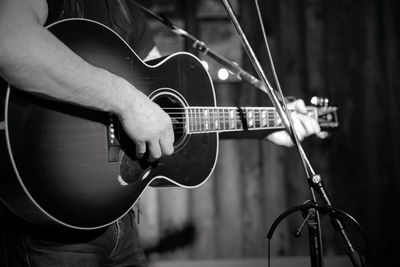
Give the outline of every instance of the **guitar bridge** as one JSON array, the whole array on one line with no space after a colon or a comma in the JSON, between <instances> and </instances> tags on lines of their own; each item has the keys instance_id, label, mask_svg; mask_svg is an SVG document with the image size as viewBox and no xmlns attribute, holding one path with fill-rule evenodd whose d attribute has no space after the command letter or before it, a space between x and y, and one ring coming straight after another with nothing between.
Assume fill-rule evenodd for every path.
<instances>
[{"instance_id":1,"label":"guitar bridge","mask_svg":"<svg viewBox=\"0 0 400 267\"><path fill-rule=\"evenodd\" d=\"M115 117L115 115L110 114L108 124L106 128L107 134L106 132L107 137L108 157L108 161L111 162L117 162L119 161L119 157L120 145L118 141L118 137L117 135L119 131L117 131L118 124L118 120Z\"/></svg>"}]
</instances>

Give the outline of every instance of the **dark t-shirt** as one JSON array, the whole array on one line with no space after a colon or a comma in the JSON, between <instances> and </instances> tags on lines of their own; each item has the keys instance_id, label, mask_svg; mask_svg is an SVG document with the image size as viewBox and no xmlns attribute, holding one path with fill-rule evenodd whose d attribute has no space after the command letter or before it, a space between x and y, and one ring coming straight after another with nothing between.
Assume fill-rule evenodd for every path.
<instances>
[{"instance_id":1,"label":"dark t-shirt","mask_svg":"<svg viewBox=\"0 0 400 267\"><path fill-rule=\"evenodd\" d=\"M150 52L154 45L151 31L146 22L144 15L138 7L129 0L51 0L47 0L48 4L48 16L47 25L61 19L76 17L82 17L96 21L108 26L118 33L132 48L142 59Z\"/></svg>"}]
</instances>

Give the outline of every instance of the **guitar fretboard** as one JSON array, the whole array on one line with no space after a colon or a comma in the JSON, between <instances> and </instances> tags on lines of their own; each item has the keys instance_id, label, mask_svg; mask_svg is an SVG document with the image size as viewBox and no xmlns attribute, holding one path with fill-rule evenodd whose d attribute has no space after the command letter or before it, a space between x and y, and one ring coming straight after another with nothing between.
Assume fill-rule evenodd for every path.
<instances>
[{"instance_id":1,"label":"guitar fretboard","mask_svg":"<svg viewBox=\"0 0 400 267\"><path fill-rule=\"evenodd\" d=\"M253 108L245 107L190 107L185 109L185 113L186 120L185 127L186 132L192 134L210 132L217 132L236 131L251 130L274 129L283 128L279 116L274 107ZM308 115L315 117L317 116L316 109L311 107L312 108L308 108Z\"/></svg>"}]
</instances>

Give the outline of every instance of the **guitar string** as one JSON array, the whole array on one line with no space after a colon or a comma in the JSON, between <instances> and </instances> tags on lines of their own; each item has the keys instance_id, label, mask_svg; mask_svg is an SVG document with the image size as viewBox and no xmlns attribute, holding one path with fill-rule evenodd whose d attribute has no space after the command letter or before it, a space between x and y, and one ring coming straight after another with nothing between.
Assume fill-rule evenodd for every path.
<instances>
[{"instance_id":1,"label":"guitar string","mask_svg":"<svg viewBox=\"0 0 400 267\"><path fill-rule=\"evenodd\" d=\"M228 120L210 120L206 121L206 120L201 121L195 120L189 120L189 122L185 120L186 121L173 121L172 124L176 125L181 124L200 125L208 124L213 123L213 124L217 123L217 122L222 124L224 123L228 123L230 124L234 122L241 123L243 122L240 120L230 120L226 119ZM259 122L264 123L264 121L258 120L255 120L247 122L247 124L252 123L254 122L259 123ZM278 121L276 120L267 120L267 122L272 122L276 123Z\"/></svg>"},{"instance_id":2,"label":"guitar string","mask_svg":"<svg viewBox=\"0 0 400 267\"><path fill-rule=\"evenodd\" d=\"M204 110L214 109L218 109L218 113L211 112L210 116L206 117L200 112L202 108L185 107L183 108L163 108L163 110L171 110L200 111L198 112L191 112L188 114L185 112L166 112L170 115L182 115L179 117L172 117L172 119L179 120L181 121L173 121L172 123L175 127L175 133L178 134L188 133L187 128L189 128L189 133L201 133L227 131L243 130L245 123L243 123L243 111L238 108L226 109L215 107L207 108ZM265 129L278 128L282 126L281 124L277 122L279 118L276 117L276 110L273 108L262 109L267 111L267 116L263 117L262 113L258 113L252 107L251 111L255 111L252 118L253 122L250 122L249 116L245 116L247 124L246 128L250 130L253 129ZM231 115L233 110L235 110L235 114ZM249 112L249 109L245 110Z\"/></svg>"},{"instance_id":3,"label":"guitar string","mask_svg":"<svg viewBox=\"0 0 400 267\"><path fill-rule=\"evenodd\" d=\"M185 110L204 109L236 109L234 110L241 109L248 110L255 109L255 110L259 109L266 110L275 111L277 110L273 107L217 107L212 106L208 107L166 107L162 109L180 109ZM306 108L312 110L317 109L319 108L310 107L306 107ZM296 110L294 109L290 109L291 111Z\"/></svg>"},{"instance_id":4,"label":"guitar string","mask_svg":"<svg viewBox=\"0 0 400 267\"><path fill-rule=\"evenodd\" d=\"M237 128L231 129L219 128L217 129L207 129L209 130L203 129L194 129L187 131L186 130L180 131L174 131L175 134L201 134L199 133L203 134L219 132L227 132L242 131L246 129L241 129ZM251 131L258 130L269 130L272 128L249 128L245 130ZM282 127L278 126L280 127L274 127L274 129L283 129L283 125Z\"/></svg>"}]
</instances>

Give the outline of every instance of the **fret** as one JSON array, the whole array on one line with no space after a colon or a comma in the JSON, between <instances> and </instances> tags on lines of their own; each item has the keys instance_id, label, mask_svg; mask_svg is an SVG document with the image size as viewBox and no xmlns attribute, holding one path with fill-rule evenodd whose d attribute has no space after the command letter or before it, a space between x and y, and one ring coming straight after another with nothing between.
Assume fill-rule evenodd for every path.
<instances>
[{"instance_id":1,"label":"fret","mask_svg":"<svg viewBox=\"0 0 400 267\"><path fill-rule=\"evenodd\" d=\"M240 129L241 130L243 129L242 114L242 110L241 108L237 108L235 109L236 117L236 129Z\"/></svg>"},{"instance_id":2,"label":"fret","mask_svg":"<svg viewBox=\"0 0 400 267\"><path fill-rule=\"evenodd\" d=\"M236 129L236 116L235 111L234 109L230 109L229 112L229 122L230 128L231 130Z\"/></svg>"},{"instance_id":3,"label":"fret","mask_svg":"<svg viewBox=\"0 0 400 267\"><path fill-rule=\"evenodd\" d=\"M219 129L220 131L224 131L225 130L224 117L224 112L222 108L218 108L218 113Z\"/></svg>"},{"instance_id":4,"label":"fret","mask_svg":"<svg viewBox=\"0 0 400 267\"><path fill-rule=\"evenodd\" d=\"M199 118L200 126L200 131L203 132L204 130L204 118L203 114L202 109L198 109Z\"/></svg>"},{"instance_id":5,"label":"fret","mask_svg":"<svg viewBox=\"0 0 400 267\"><path fill-rule=\"evenodd\" d=\"M282 124L282 122L280 118L278 113L277 113L275 109L273 110L274 112L274 126L281 126Z\"/></svg>"},{"instance_id":6,"label":"fret","mask_svg":"<svg viewBox=\"0 0 400 267\"><path fill-rule=\"evenodd\" d=\"M200 130L202 133L205 129L204 117L203 113L203 109L200 109L199 107L198 111L199 117L200 126Z\"/></svg>"},{"instance_id":7,"label":"fret","mask_svg":"<svg viewBox=\"0 0 400 267\"><path fill-rule=\"evenodd\" d=\"M202 108L202 112L203 124L203 130L204 132L208 132L209 131L208 116L208 109L204 108Z\"/></svg>"},{"instance_id":8,"label":"fret","mask_svg":"<svg viewBox=\"0 0 400 267\"><path fill-rule=\"evenodd\" d=\"M223 109L224 113L223 111L224 115L224 129L226 130L230 130L231 127L230 126L229 111L228 107Z\"/></svg>"},{"instance_id":9,"label":"fret","mask_svg":"<svg viewBox=\"0 0 400 267\"><path fill-rule=\"evenodd\" d=\"M218 109L214 109L213 111L214 117L214 122L215 130L218 131L220 130L219 119L219 115L218 111L219 113Z\"/></svg>"},{"instance_id":10,"label":"fret","mask_svg":"<svg viewBox=\"0 0 400 267\"><path fill-rule=\"evenodd\" d=\"M192 126L192 131L195 132L196 132L197 125L196 124L196 115L195 110L193 107L191 110Z\"/></svg>"},{"instance_id":11,"label":"fret","mask_svg":"<svg viewBox=\"0 0 400 267\"><path fill-rule=\"evenodd\" d=\"M195 121L195 132L199 132L199 120L198 115L197 108L194 108L193 111L194 111Z\"/></svg>"},{"instance_id":12,"label":"fret","mask_svg":"<svg viewBox=\"0 0 400 267\"><path fill-rule=\"evenodd\" d=\"M196 108L194 109L195 117L195 130L196 132L200 132L200 122L199 118L198 109Z\"/></svg>"},{"instance_id":13,"label":"fret","mask_svg":"<svg viewBox=\"0 0 400 267\"><path fill-rule=\"evenodd\" d=\"M267 115L268 113L267 117L268 115L268 126L271 127L275 127L275 121L276 123L275 118L275 110L271 109L269 109Z\"/></svg>"},{"instance_id":14,"label":"fret","mask_svg":"<svg viewBox=\"0 0 400 267\"><path fill-rule=\"evenodd\" d=\"M208 109L204 109L203 111L204 117L205 131L209 131L209 116Z\"/></svg>"},{"instance_id":15,"label":"fret","mask_svg":"<svg viewBox=\"0 0 400 267\"><path fill-rule=\"evenodd\" d=\"M225 130L230 130L230 124L229 113L229 109L225 108L224 111L224 120Z\"/></svg>"},{"instance_id":16,"label":"fret","mask_svg":"<svg viewBox=\"0 0 400 267\"><path fill-rule=\"evenodd\" d=\"M193 132L193 124L192 115L192 111L189 107L187 110L188 126L187 126L189 130L190 133Z\"/></svg>"},{"instance_id":17,"label":"fret","mask_svg":"<svg viewBox=\"0 0 400 267\"><path fill-rule=\"evenodd\" d=\"M225 126L224 119L223 120L224 116L224 112L223 109L218 109L218 114L219 124L219 128L221 131L225 130Z\"/></svg>"},{"instance_id":18,"label":"fret","mask_svg":"<svg viewBox=\"0 0 400 267\"><path fill-rule=\"evenodd\" d=\"M260 112L261 113L260 109L254 109L254 114L255 128L260 128L261 126L261 124L260 120L261 116Z\"/></svg>"},{"instance_id":19,"label":"fret","mask_svg":"<svg viewBox=\"0 0 400 267\"><path fill-rule=\"evenodd\" d=\"M202 124L203 126L202 122L201 109L197 108L196 110L198 123L198 131L201 132L202 132Z\"/></svg>"},{"instance_id":20,"label":"fret","mask_svg":"<svg viewBox=\"0 0 400 267\"><path fill-rule=\"evenodd\" d=\"M199 131L198 127L199 129L198 119L197 112L196 108L193 109L194 121L194 132L197 132L195 133L199 132Z\"/></svg>"},{"instance_id":21,"label":"fret","mask_svg":"<svg viewBox=\"0 0 400 267\"><path fill-rule=\"evenodd\" d=\"M249 129L254 127L254 110L250 109L246 109L247 117L246 115L248 127Z\"/></svg>"},{"instance_id":22,"label":"fret","mask_svg":"<svg viewBox=\"0 0 400 267\"><path fill-rule=\"evenodd\" d=\"M213 109L209 108L211 109L208 109L209 119L209 125L210 131L215 131L214 116L214 114Z\"/></svg>"},{"instance_id":23,"label":"fret","mask_svg":"<svg viewBox=\"0 0 400 267\"><path fill-rule=\"evenodd\" d=\"M194 113L192 108L191 108L188 110L189 112L190 126L191 132L194 132L195 130Z\"/></svg>"},{"instance_id":24,"label":"fret","mask_svg":"<svg viewBox=\"0 0 400 267\"><path fill-rule=\"evenodd\" d=\"M189 133L191 132L190 127L190 118L189 113L190 109L185 109L185 117L184 124L185 132Z\"/></svg>"},{"instance_id":25,"label":"fret","mask_svg":"<svg viewBox=\"0 0 400 267\"><path fill-rule=\"evenodd\" d=\"M226 122L225 109L221 108L220 107L219 112L220 116L219 116L221 128L221 130L226 130Z\"/></svg>"},{"instance_id":26,"label":"fret","mask_svg":"<svg viewBox=\"0 0 400 267\"><path fill-rule=\"evenodd\" d=\"M265 109L261 110L261 127L263 127L264 128L269 126L268 124L267 115L267 111L268 110Z\"/></svg>"}]
</instances>

